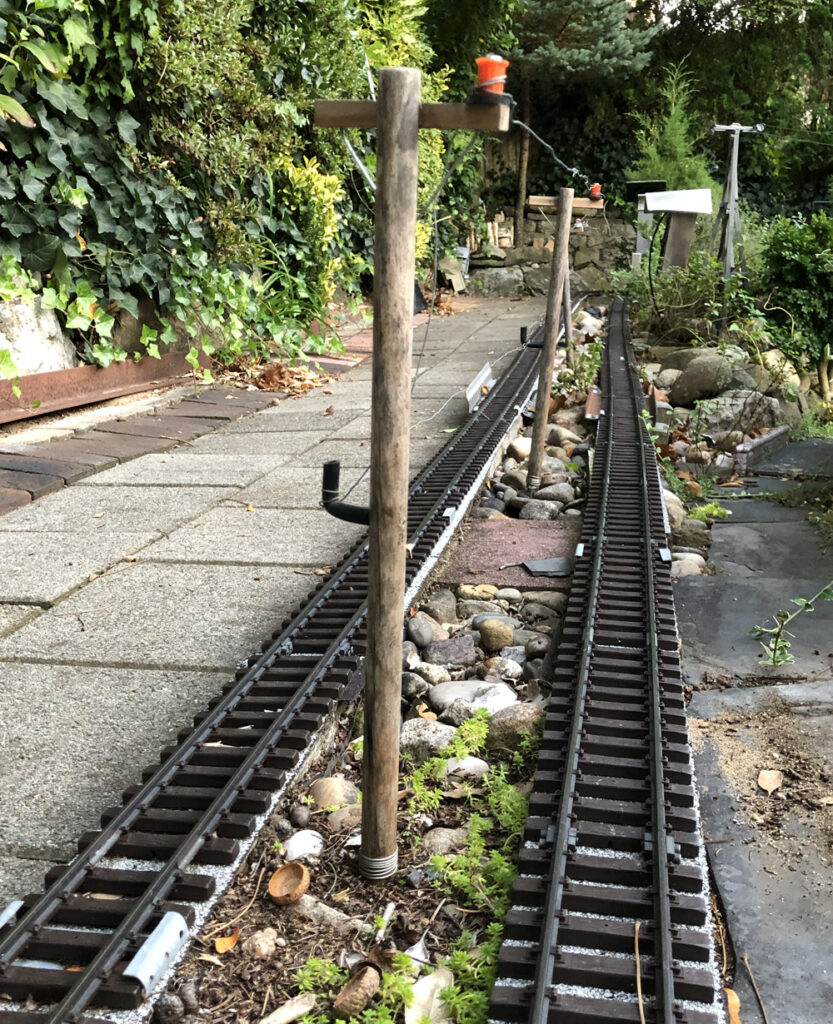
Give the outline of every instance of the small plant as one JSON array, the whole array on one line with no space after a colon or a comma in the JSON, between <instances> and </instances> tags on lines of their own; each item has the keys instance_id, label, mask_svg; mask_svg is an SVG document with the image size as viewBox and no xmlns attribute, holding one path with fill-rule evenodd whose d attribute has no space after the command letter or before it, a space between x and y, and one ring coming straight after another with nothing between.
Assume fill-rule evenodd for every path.
<instances>
[{"instance_id":1,"label":"small plant","mask_svg":"<svg viewBox=\"0 0 833 1024\"><path fill-rule=\"evenodd\" d=\"M791 645L787 637L794 638L795 634L788 631L787 627L801 612L813 612L816 601L823 600L833 600L833 580L809 599L799 598L791 599L791 603L798 606L796 612L780 609L773 615L774 625L770 627L754 625L749 633L756 638L767 636L768 640L760 642L768 660L773 666L794 663L794 657L790 650Z\"/></svg>"},{"instance_id":2,"label":"small plant","mask_svg":"<svg viewBox=\"0 0 833 1024\"><path fill-rule=\"evenodd\" d=\"M717 519L724 519L731 515L731 511L724 508L714 501L705 504L697 506L689 510L688 517L705 522Z\"/></svg>"},{"instance_id":3,"label":"small plant","mask_svg":"<svg viewBox=\"0 0 833 1024\"><path fill-rule=\"evenodd\" d=\"M295 983L300 993L333 994L347 982L348 972L340 968L331 961L315 957L310 957L306 964L297 971L295 977Z\"/></svg>"},{"instance_id":4,"label":"small plant","mask_svg":"<svg viewBox=\"0 0 833 1024\"><path fill-rule=\"evenodd\" d=\"M797 425L790 430L790 440L794 441L810 437L833 438L833 411L824 407L816 407L805 412Z\"/></svg>"},{"instance_id":5,"label":"small plant","mask_svg":"<svg viewBox=\"0 0 833 1024\"><path fill-rule=\"evenodd\" d=\"M452 758L463 758L479 752L485 744L489 723L489 713L482 709L477 711L473 717L462 723L452 741L444 750L442 755L430 758L405 779L405 785L413 791L409 806L411 813L436 811L442 801L448 760Z\"/></svg>"},{"instance_id":6,"label":"small plant","mask_svg":"<svg viewBox=\"0 0 833 1024\"><path fill-rule=\"evenodd\" d=\"M597 338L583 345L575 346L568 351L568 364L559 370L552 387L552 395L566 395L572 392L587 392L594 383L600 368L603 349L603 339Z\"/></svg>"}]
</instances>

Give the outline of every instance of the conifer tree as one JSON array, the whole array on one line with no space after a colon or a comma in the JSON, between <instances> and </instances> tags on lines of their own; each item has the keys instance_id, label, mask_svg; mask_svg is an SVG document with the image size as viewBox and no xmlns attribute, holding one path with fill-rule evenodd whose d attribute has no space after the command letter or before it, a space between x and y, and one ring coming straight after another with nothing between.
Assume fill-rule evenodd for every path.
<instances>
[{"instance_id":1,"label":"conifer tree","mask_svg":"<svg viewBox=\"0 0 833 1024\"><path fill-rule=\"evenodd\" d=\"M587 81L633 74L645 67L649 59L647 47L656 30L652 27L637 27L630 24L631 4L626 0L526 0L523 12L513 29L519 43L509 55L516 76L520 78L520 119L528 124L530 115L530 79L545 79L554 85L579 79ZM515 245L521 244L522 239L529 147L529 136L524 132L521 137L518 180L518 194L515 213Z\"/></svg>"}]
</instances>

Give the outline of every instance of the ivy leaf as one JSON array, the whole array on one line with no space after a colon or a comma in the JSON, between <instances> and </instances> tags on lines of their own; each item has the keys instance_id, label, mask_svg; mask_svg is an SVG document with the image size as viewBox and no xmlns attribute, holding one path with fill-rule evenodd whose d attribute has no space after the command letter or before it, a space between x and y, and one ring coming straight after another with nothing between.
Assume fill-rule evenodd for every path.
<instances>
[{"instance_id":1,"label":"ivy leaf","mask_svg":"<svg viewBox=\"0 0 833 1024\"><path fill-rule=\"evenodd\" d=\"M135 130L140 126L140 122L134 119L126 110L122 110L115 119L116 127L122 139L131 145L135 145L136 141Z\"/></svg>"},{"instance_id":2,"label":"ivy leaf","mask_svg":"<svg viewBox=\"0 0 833 1024\"><path fill-rule=\"evenodd\" d=\"M78 51L84 46L89 44L94 46L95 42L88 29L87 25L79 18L72 17L63 23L63 32L70 49L74 51Z\"/></svg>"},{"instance_id":3,"label":"ivy leaf","mask_svg":"<svg viewBox=\"0 0 833 1024\"><path fill-rule=\"evenodd\" d=\"M16 376L17 372L17 368L12 358L9 348L0 348L0 376L7 378L12 378Z\"/></svg>"},{"instance_id":4,"label":"ivy leaf","mask_svg":"<svg viewBox=\"0 0 833 1024\"><path fill-rule=\"evenodd\" d=\"M18 101L11 96L0 94L0 114L26 127L34 128L36 123L31 116Z\"/></svg>"},{"instance_id":5,"label":"ivy leaf","mask_svg":"<svg viewBox=\"0 0 833 1024\"><path fill-rule=\"evenodd\" d=\"M192 346L188 353L185 355L185 359L193 368L196 373L200 370L198 351L196 347Z\"/></svg>"},{"instance_id":6,"label":"ivy leaf","mask_svg":"<svg viewBox=\"0 0 833 1024\"><path fill-rule=\"evenodd\" d=\"M833 600L833 583L825 588L817 595L819 599L827 601Z\"/></svg>"},{"instance_id":7,"label":"ivy leaf","mask_svg":"<svg viewBox=\"0 0 833 1024\"><path fill-rule=\"evenodd\" d=\"M33 172L31 166L26 169L21 182L21 189L31 201L36 202L40 199L45 189L45 183L37 178Z\"/></svg>"}]
</instances>

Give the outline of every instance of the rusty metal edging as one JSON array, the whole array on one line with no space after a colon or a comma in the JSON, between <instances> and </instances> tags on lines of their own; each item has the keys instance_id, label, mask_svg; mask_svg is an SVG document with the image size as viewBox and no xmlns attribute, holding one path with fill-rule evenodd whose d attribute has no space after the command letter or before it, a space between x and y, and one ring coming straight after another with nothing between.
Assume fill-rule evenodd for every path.
<instances>
[{"instance_id":1,"label":"rusty metal edging","mask_svg":"<svg viewBox=\"0 0 833 1024\"><path fill-rule=\"evenodd\" d=\"M131 359L118 363L111 363L107 368L85 365L67 369L26 375L17 378L16 382L20 389L20 395L15 397L12 380L0 379L0 425L103 401L173 383L182 377L192 377L193 371L182 352L168 352L158 360L147 356L137 362ZM209 366L211 361L200 352L200 366Z\"/></svg>"}]
</instances>

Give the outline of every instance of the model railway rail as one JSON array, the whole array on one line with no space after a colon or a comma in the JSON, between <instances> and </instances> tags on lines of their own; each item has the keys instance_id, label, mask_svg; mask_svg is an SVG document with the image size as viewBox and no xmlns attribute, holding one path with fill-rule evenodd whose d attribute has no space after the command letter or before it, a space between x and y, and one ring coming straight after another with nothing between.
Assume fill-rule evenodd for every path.
<instances>
[{"instance_id":1,"label":"model railway rail","mask_svg":"<svg viewBox=\"0 0 833 1024\"><path fill-rule=\"evenodd\" d=\"M48 873L45 892L12 904L0 918L0 991L15 1000L50 1004L46 1013L0 1009L2 1024L53 1024L78 1018L89 1006L126 1010L141 1005L196 919L197 904L212 899L216 879L199 865L233 865L291 776L295 765L338 700L357 694L364 652L367 585L367 546L362 541L280 628L273 641L180 736L179 746L163 751L161 762L144 770L142 783L124 793L124 805L104 812L102 830L83 835L75 860ZM480 408L411 486L407 520L411 551L406 572L409 586L423 570L457 510L464 506L532 388L537 371L538 350L523 347ZM145 862L125 870L119 857Z\"/></svg>"},{"instance_id":2,"label":"model railway rail","mask_svg":"<svg viewBox=\"0 0 833 1024\"><path fill-rule=\"evenodd\" d=\"M711 938L692 764L686 724L664 512L653 447L641 418L642 392L635 374L623 302L613 306L602 378L604 413L600 418L591 488L554 674L511 911L508 915L489 1019L517 1024L640 1024L716 1024L715 977L711 967Z\"/></svg>"}]
</instances>

